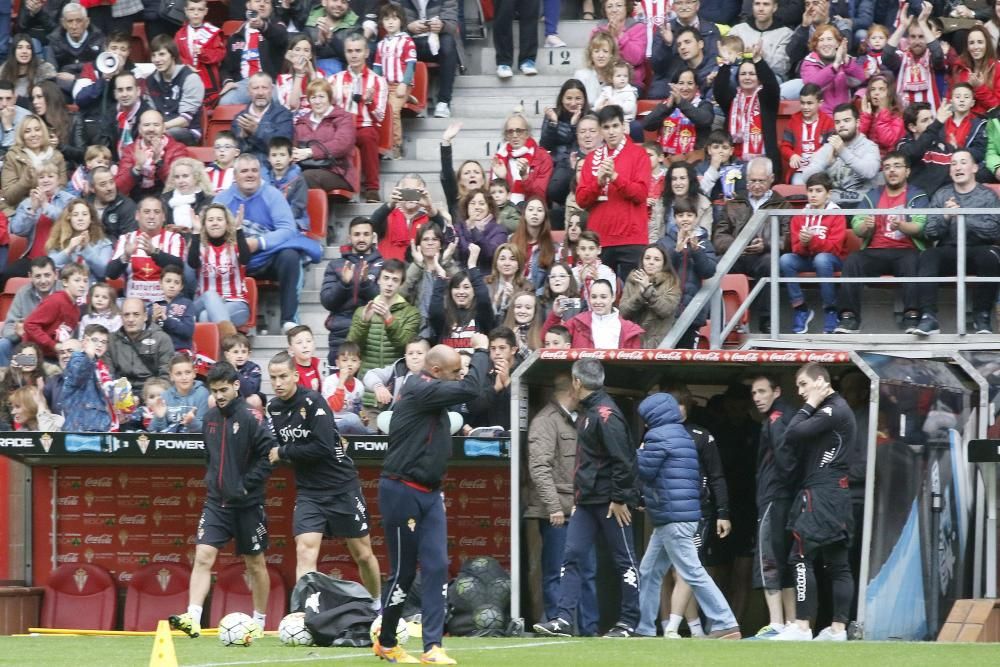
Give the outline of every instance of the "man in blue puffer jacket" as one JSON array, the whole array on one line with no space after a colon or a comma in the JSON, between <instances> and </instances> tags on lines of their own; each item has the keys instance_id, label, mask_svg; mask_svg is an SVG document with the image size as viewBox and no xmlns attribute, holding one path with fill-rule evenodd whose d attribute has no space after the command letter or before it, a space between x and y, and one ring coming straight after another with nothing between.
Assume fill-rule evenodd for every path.
<instances>
[{"instance_id":1,"label":"man in blue puffer jacket","mask_svg":"<svg viewBox=\"0 0 1000 667\"><path fill-rule=\"evenodd\" d=\"M641 619L637 631L637 635L656 636L655 624L659 606L662 581L672 565L676 566L680 576L691 588L709 623L708 638L741 639L741 634L736 619L722 593L701 564L693 539L701 513L700 480L699 462L695 443L685 428L679 407L673 396L659 392L647 398L639 405L639 413L648 427L645 440L638 453L638 475L642 483L647 516L655 527L640 566L640 586L639 599Z\"/></svg>"}]
</instances>

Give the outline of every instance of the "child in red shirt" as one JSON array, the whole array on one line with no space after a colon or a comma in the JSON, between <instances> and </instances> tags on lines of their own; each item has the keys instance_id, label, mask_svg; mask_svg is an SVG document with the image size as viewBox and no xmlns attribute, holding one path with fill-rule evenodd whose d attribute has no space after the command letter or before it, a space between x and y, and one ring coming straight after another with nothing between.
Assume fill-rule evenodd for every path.
<instances>
[{"instance_id":1,"label":"child in red shirt","mask_svg":"<svg viewBox=\"0 0 1000 667\"><path fill-rule=\"evenodd\" d=\"M175 35L180 62L191 67L201 78L205 91L205 105L210 108L215 108L221 84L220 66L226 52L224 36L220 28L204 20L208 11L207 0L186 0L184 12L187 19Z\"/></svg>"},{"instance_id":2,"label":"child in red shirt","mask_svg":"<svg viewBox=\"0 0 1000 667\"><path fill-rule=\"evenodd\" d=\"M293 358L298 374L298 386L320 392L322 387L324 378L324 370L321 365L321 360L314 356L315 346L313 334L310 328L305 325L299 325L292 328L287 332L288 352Z\"/></svg>"},{"instance_id":3,"label":"child in red shirt","mask_svg":"<svg viewBox=\"0 0 1000 667\"><path fill-rule=\"evenodd\" d=\"M846 225L845 216L837 214L808 215L793 216L790 225L790 235L793 252L784 254L779 258L780 272L783 278L794 277L801 273L814 271L818 277L832 277L835 272L840 271L845 253ZM822 172L810 176L806 183L807 191L807 209L840 209L829 197L833 186L828 174ZM800 285L795 281L786 284L790 301L794 310L793 333L799 334L806 333L814 314L806 303ZM823 333L832 333L839 323L836 305L837 290L833 281L819 285L825 314Z\"/></svg>"},{"instance_id":4,"label":"child in red shirt","mask_svg":"<svg viewBox=\"0 0 1000 667\"><path fill-rule=\"evenodd\" d=\"M38 344L46 358L56 360L58 355L55 349L57 342L75 337L75 333L80 320L80 301L87 292L89 285L89 271L85 264L70 263L63 268L60 275L63 289L48 296L34 309L24 322L24 340Z\"/></svg>"},{"instance_id":5,"label":"child in red shirt","mask_svg":"<svg viewBox=\"0 0 1000 667\"><path fill-rule=\"evenodd\" d=\"M823 99L823 91L817 84L811 83L804 85L800 94L800 111L793 113L783 132L779 146L779 150L785 167L784 173L788 174L789 183L796 184L804 183L805 179L801 172L808 164L811 157L822 145L826 136L834 130L834 124L831 117L820 110Z\"/></svg>"}]
</instances>

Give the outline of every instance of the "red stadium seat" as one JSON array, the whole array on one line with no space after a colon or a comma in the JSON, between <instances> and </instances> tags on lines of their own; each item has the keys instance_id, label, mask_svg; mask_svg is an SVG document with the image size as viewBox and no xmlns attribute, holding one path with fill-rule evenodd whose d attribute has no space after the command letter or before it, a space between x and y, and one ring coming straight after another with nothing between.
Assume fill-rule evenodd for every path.
<instances>
[{"instance_id":1,"label":"red stadium seat","mask_svg":"<svg viewBox=\"0 0 1000 667\"><path fill-rule=\"evenodd\" d=\"M132 34L130 42L130 58L133 62L140 63L147 63L151 61L146 32L144 23L140 22L133 23Z\"/></svg>"},{"instance_id":2,"label":"red stadium seat","mask_svg":"<svg viewBox=\"0 0 1000 667\"><path fill-rule=\"evenodd\" d=\"M553 244L559 244L563 242L566 234L565 230L552 230L551 235Z\"/></svg>"},{"instance_id":3,"label":"red stadium seat","mask_svg":"<svg viewBox=\"0 0 1000 667\"><path fill-rule=\"evenodd\" d=\"M660 100L639 100L637 104L637 118L644 122L644 116L653 110L660 102ZM645 140L650 141L656 141L658 132L654 131L644 131Z\"/></svg>"},{"instance_id":4,"label":"red stadium seat","mask_svg":"<svg viewBox=\"0 0 1000 667\"><path fill-rule=\"evenodd\" d=\"M13 295L24 286L30 284L30 279L26 277L10 277L7 281L2 292Z\"/></svg>"},{"instance_id":5,"label":"red stadium seat","mask_svg":"<svg viewBox=\"0 0 1000 667\"><path fill-rule=\"evenodd\" d=\"M193 343L195 352L213 359L219 359L220 335L217 323L207 322L196 322L193 338Z\"/></svg>"},{"instance_id":6,"label":"red stadium seat","mask_svg":"<svg viewBox=\"0 0 1000 667\"><path fill-rule=\"evenodd\" d=\"M749 282L746 274L725 274L720 284L723 300L723 322L726 324L739 307L749 297ZM709 321L699 329L696 339L696 348L703 349L708 349L710 345L711 322ZM723 343L722 347L739 347L744 336L734 329ZM749 308L740 318L739 325L746 327L749 323Z\"/></svg>"},{"instance_id":7,"label":"red stadium seat","mask_svg":"<svg viewBox=\"0 0 1000 667\"><path fill-rule=\"evenodd\" d=\"M251 277L245 277L244 282L245 290L250 312L248 320L244 325L237 327L239 331L248 334L255 330L258 313L258 289L256 280Z\"/></svg>"},{"instance_id":8,"label":"red stadium seat","mask_svg":"<svg viewBox=\"0 0 1000 667\"><path fill-rule=\"evenodd\" d=\"M986 187L992 190L999 196L1000 196L1000 184L996 183L985 183Z\"/></svg>"},{"instance_id":9,"label":"red stadium seat","mask_svg":"<svg viewBox=\"0 0 1000 667\"><path fill-rule=\"evenodd\" d=\"M204 164L211 164L214 160L214 149L210 146L189 146L186 148L188 156L201 162Z\"/></svg>"},{"instance_id":10,"label":"red stadium seat","mask_svg":"<svg viewBox=\"0 0 1000 667\"><path fill-rule=\"evenodd\" d=\"M379 126L379 150L380 154L385 155L391 153L393 148L391 110L387 108L386 112L386 116L383 121Z\"/></svg>"},{"instance_id":11,"label":"red stadium seat","mask_svg":"<svg viewBox=\"0 0 1000 667\"><path fill-rule=\"evenodd\" d=\"M237 20L227 20L222 24L221 29L226 39L238 31L241 26L245 23L243 20L235 19Z\"/></svg>"},{"instance_id":12,"label":"red stadium seat","mask_svg":"<svg viewBox=\"0 0 1000 667\"><path fill-rule=\"evenodd\" d=\"M310 221L310 229L307 235L325 245L327 236L328 212L328 202L327 193L321 189L313 188L308 189L307 210Z\"/></svg>"},{"instance_id":13,"label":"red stadium seat","mask_svg":"<svg viewBox=\"0 0 1000 667\"><path fill-rule=\"evenodd\" d=\"M772 188L774 192L778 193L788 200L793 207L802 208L806 207L806 186L803 184L794 185L781 183L775 183Z\"/></svg>"},{"instance_id":14,"label":"red stadium seat","mask_svg":"<svg viewBox=\"0 0 1000 667\"><path fill-rule=\"evenodd\" d=\"M8 264L20 258L28 249L28 242L27 238L11 234L8 249Z\"/></svg>"},{"instance_id":15,"label":"red stadium seat","mask_svg":"<svg viewBox=\"0 0 1000 667\"><path fill-rule=\"evenodd\" d=\"M360 192L361 160L360 152L356 147L352 157L354 168L354 181L350 183L352 190L334 189L327 192L329 196L340 202L348 202L353 201Z\"/></svg>"},{"instance_id":16,"label":"red stadium seat","mask_svg":"<svg viewBox=\"0 0 1000 667\"><path fill-rule=\"evenodd\" d=\"M428 69L426 63L418 61L415 66L413 82L411 89L410 94L416 101L415 103L407 103L404 108L414 113L421 113L427 108L428 86Z\"/></svg>"},{"instance_id":17,"label":"red stadium seat","mask_svg":"<svg viewBox=\"0 0 1000 667\"><path fill-rule=\"evenodd\" d=\"M105 279L105 283L116 290L118 297L122 297L125 295L125 291L126 283L123 277L113 279L109 278Z\"/></svg>"},{"instance_id":18,"label":"red stadium seat","mask_svg":"<svg viewBox=\"0 0 1000 667\"><path fill-rule=\"evenodd\" d=\"M6 292L0 293L0 321L5 321L14 299L14 295Z\"/></svg>"},{"instance_id":19,"label":"red stadium seat","mask_svg":"<svg viewBox=\"0 0 1000 667\"><path fill-rule=\"evenodd\" d=\"M229 566L218 574L213 591L210 612L210 626L215 627L223 616L232 612L243 612L249 614L253 611L252 598L244 565L238 563ZM285 584L278 569L268 564L268 572L270 580L270 592L268 597L267 620L265 630L276 630L285 613L285 604L287 597Z\"/></svg>"},{"instance_id":20,"label":"red stadium seat","mask_svg":"<svg viewBox=\"0 0 1000 667\"><path fill-rule=\"evenodd\" d=\"M63 564L52 572L46 585L41 612L40 621L41 627L101 630L112 630L115 622L117 594L114 580L106 570L98 566L84 563Z\"/></svg>"},{"instance_id":21,"label":"red stadium seat","mask_svg":"<svg viewBox=\"0 0 1000 667\"><path fill-rule=\"evenodd\" d=\"M154 563L144 566L135 573L127 588L123 625L124 631L149 631L156 630L158 621L166 619L169 615L187 607L189 582L190 578L189 569L175 563Z\"/></svg>"},{"instance_id":22,"label":"red stadium seat","mask_svg":"<svg viewBox=\"0 0 1000 667\"><path fill-rule=\"evenodd\" d=\"M244 105L218 105L213 111L205 129L205 134L202 142L204 146L212 146L217 133L224 130L231 130L232 122L236 116L247 107Z\"/></svg>"}]
</instances>

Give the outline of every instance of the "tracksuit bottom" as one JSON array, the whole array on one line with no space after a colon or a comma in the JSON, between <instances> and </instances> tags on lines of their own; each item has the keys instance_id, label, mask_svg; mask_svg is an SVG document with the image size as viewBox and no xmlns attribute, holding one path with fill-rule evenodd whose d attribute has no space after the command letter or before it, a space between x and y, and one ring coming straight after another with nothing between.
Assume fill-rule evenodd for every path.
<instances>
[{"instance_id":1,"label":"tracksuit bottom","mask_svg":"<svg viewBox=\"0 0 1000 667\"><path fill-rule=\"evenodd\" d=\"M918 273L919 277L929 277L955 275L957 258L957 246L946 245L926 249L919 254ZM989 276L1000 276L1000 247L988 245L970 246L966 250L967 271L968 275ZM971 295L971 305L974 312L986 312L992 310L997 291L997 283L970 283L967 287ZM934 283L922 283L918 285L919 305L922 313L937 314L937 294L939 285Z\"/></svg>"},{"instance_id":2,"label":"tracksuit bottom","mask_svg":"<svg viewBox=\"0 0 1000 667\"><path fill-rule=\"evenodd\" d=\"M609 545L620 578L621 608L618 623L634 630L639 622L639 572L634 550L634 543L632 526L619 526L615 517L608 517L608 503L587 505L578 505L570 519L563 559L563 573L560 585L558 617L571 623L575 622L581 588L581 566L586 562L595 546L598 532L603 533Z\"/></svg>"},{"instance_id":3,"label":"tracksuit bottom","mask_svg":"<svg viewBox=\"0 0 1000 667\"><path fill-rule=\"evenodd\" d=\"M791 561L794 570L795 588L796 620L816 619L818 604L818 591L814 568L814 563L817 557L822 557L824 568L831 583L832 593L832 621L847 624L850 619L851 604L854 593L853 578L849 563L849 551L846 541L842 541L816 548L807 552L801 552L799 538L793 534L794 543Z\"/></svg>"},{"instance_id":4,"label":"tracksuit bottom","mask_svg":"<svg viewBox=\"0 0 1000 667\"><path fill-rule=\"evenodd\" d=\"M420 565L423 643L425 651L434 645L441 645L444 626L448 561L447 550L447 528L443 491L421 491L401 481L384 477L379 480L378 497L391 571L387 584L383 589L383 619L379 642L387 648L397 645L395 630L403 612L403 607L416 575L418 561Z\"/></svg>"}]
</instances>

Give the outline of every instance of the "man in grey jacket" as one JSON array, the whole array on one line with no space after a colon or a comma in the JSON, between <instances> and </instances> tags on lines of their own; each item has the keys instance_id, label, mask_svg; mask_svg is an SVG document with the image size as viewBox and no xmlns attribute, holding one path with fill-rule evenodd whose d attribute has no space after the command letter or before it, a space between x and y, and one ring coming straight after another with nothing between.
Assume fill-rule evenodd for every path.
<instances>
[{"instance_id":1,"label":"man in grey jacket","mask_svg":"<svg viewBox=\"0 0 1000 667\"><path fill-rule=\"evenodd\" d=\"M141 395L145 381L151 377L168 377L169 363L175 352L171 338L158 325L151 323L147 326L147 316L144 302L137 298L126 298L121 309L123 327L112 335L109 347L104 359L110 362L112 376L128 378L135 395Z\"/></svg>"},{"instance_id":2,"label":"man in grey jacket","mask_svg":"<svg viewBox=\"0 0 1000 667\"><path fill-rule=\"evenodd\" d=\"M809 163L801 172L807 180L813 174L824 172L829 174L834 184L833 199L840 204L857 204L864 194L878 185L878 177L881 168L879 147L858 130L859 112L851 103L844 103L835 107L833 115L835 131L812 157Z\"/></svg>"},{"instance_id":3,"label":"man in grey jacket","mask_svg":"<svg viewBox=\"0 0 1000 667\"><path fill-rule=\"evenodd\" d=\"M30 284L25 285L16 292L4 322L0 339L0 367L8 367L12 350L20 343L24 333L23 322L42 300L54 292L57 284L55 267L52 259L46 255L33 259L29 271Z\"/></svg>"},{"instance_id":4,"label":"man in grey jacket","mask_svg":"<svg viewBox=\"0 0 1000 667\"><path fill-rule=\"evenodd\" d=\"M923 232L927 241L937 241L937 245L921 252L918 262L918 275L922 278L956 274L958 227L962 219L966 232L966 270L968 274L980 276L1000 276L1000 214L965 215L961 220L958 215L928 215ZM978 163L970 151L962 147L951 155L950 171L951 183L940 188L931 199L929 208L948 208L952 209L989 208L1000 209L1000 199L993 191L976 181ZM996 298L996 283L970 283L973 317L973 332L978 333L991 333L991 310ZM921 321L906 332L925 336L941 332L937 318L937 283L918 284Z\"/></svg>"}]
</instances>

